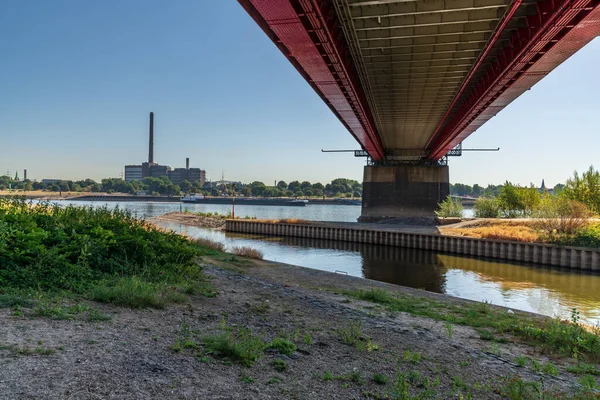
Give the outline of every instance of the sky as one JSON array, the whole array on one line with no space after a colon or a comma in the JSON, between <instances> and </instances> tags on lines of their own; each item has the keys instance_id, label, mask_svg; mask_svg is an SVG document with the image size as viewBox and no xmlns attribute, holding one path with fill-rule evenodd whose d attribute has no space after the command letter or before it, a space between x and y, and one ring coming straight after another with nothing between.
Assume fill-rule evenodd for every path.
<instances>
[{"instance_id":1,"label":"sky","mask_svg":"<svg viewBox=\"0 0 600 400\"><path fill-rule=\"evenodd\" d=\"M359 149L358 144L287 60L235 0L209 1L118 0L92 1L64 0L42 1L1 0L0 5L0 173L28 170L28 178L96 179L122 176L124 164L139 164L147 159L148 112L155 112L155 162L181 168L189 156L193 167L205 169L210 180L262 181L268 184L274 180L324 182L343 177L361 181L365 160L346 153L322 154L320 149ZM575 170L584 171L592 164L600 169L600 130L596 121L600 107L598 68L600 64L600 39L596 39L506 108L464 142L466 148L502 148L496 153L470 153L450 160L450 182L486 185L509 181L521 184L546 182L547 187L566 180Z\"/></svg>"}]
</instances>

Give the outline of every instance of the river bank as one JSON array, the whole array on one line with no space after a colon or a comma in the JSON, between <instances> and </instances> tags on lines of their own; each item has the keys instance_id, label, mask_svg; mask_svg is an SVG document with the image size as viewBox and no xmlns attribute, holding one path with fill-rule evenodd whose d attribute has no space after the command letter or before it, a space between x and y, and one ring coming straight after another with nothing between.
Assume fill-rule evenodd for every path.
<instances>
[{"instance_id":1,"label":"river bank","mask_svg":"<svg viewBox=\"0 0 600 400\"><path fill-rule=\"evenodd\" d=\"M490 317L494 319L525 318L542 327L547 319L505 309L367 280L270 262L250 260L225 254L221 256L203 257L202 264L218 295L214 297L191 296L188 302L161 310L135 310L107 305L98 306L107 321L90 320L82 315L69 320L21 317L6 309L0 310L0 353L2 390L0 399L25 398L176 398L287 399L408 398L412 396L436 399L460 398L491 399L507 398L513 390L535 393L539 388L548 399L593 398L594 394L577 383L583 375L571 373L577 361L514 335L483 326L476 328L422 315L429 307ZM279 341L281 349L271 348L259 353L253 365L225 358L217 351L207 351L207 336L228 334L241 344ZM399 311L382 301L387 296L408 301L414 311ZM358 299L358 293L376 293L371 301Z\"/></svg>"}]
</instances>

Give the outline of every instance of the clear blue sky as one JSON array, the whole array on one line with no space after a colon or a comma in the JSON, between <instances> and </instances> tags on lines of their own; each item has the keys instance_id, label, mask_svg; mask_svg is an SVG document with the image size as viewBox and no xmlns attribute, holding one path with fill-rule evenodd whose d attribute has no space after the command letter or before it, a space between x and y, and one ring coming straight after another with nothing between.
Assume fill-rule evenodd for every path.
<instances>
[{"instance_id":1,"label":"clear blue sky","mask_svg":"<svg viewBox=\"0 0 600 400\"><path fill-rule=\"evenodd\" d=\"M116 0L94 1L64 0L41 1L1 0L0 5L0 172L28 169L30 178L96 179L119 176L124 164L139 164L147 158L147 113L155 111L155 161L175 167L184 165L185 157L191 157L191 165L206 169L209 179L219 179L224 169L226 179L247 181L303 180L327 182L338 176L361 180L364 161L347 154L321 154L320 149L358 149L352 137L235 0L217 1L189 0ZM498 115L466 141L465 147L501 147L501 153L472 154L451 160L451 181L473 184L500 183L507 179L521 184L538 183L543 177L550 186L593 164L600 168L600 133L598 129L600 44L598 38Z\"/></svg>"}]
</instances>

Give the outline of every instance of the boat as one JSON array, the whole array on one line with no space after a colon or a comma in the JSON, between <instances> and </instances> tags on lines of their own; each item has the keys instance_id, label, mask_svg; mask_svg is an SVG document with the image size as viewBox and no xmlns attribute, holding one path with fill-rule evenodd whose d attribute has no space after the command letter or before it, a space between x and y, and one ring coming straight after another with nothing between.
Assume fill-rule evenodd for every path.
<instances>
[{"instance_id":1,"label":"boat","mask_svg":"<svg viewBox=\"0 0 600 400\"><path fill-rule=\"evenodd\" d=\"M189 194L181 199L182 202L187 203L194 203L199 201L197 200L201 200L205 198L204 197L203 195L193 194Z\"/></svg>"},{"instance_id":2,"label":"boat","mask_svg":"<svg viewBox=\"0 0 600 400\"><path fill-rule=\"evenodd\" d=\"M201 195L188 195L180 200L185 203L204 204L232 204L232 202L237 205L250 205L273 206L306 206L309 200L295 199L269 198L236 197L205 197Z\"/></svg>"}]
</instances>

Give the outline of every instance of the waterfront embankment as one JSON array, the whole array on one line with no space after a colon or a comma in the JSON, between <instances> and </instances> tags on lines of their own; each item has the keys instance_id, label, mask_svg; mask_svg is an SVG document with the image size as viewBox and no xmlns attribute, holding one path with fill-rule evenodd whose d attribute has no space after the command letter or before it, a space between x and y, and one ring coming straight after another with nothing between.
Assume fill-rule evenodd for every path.
<instances>
[{"instance_id":1,"label":"waterfront embankment","mask_svg":"<svg viewBox=\"0 0 600 400\"><path fill-rule=\"evenodd\" d=\"M600 248L583 248L539 243L484 239L461 236L442 235L437 227L417 227L370 224L322 222L314 222L298 224L241 220L227 220L225 229L230 232L279 236L283 237L287 236L352 242L411 248L502 260L524 263L555 266L594 271L600 270Z\"/></svg>"}]
</instances>

